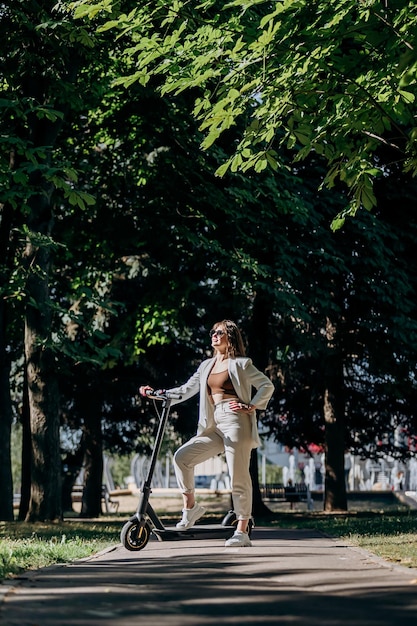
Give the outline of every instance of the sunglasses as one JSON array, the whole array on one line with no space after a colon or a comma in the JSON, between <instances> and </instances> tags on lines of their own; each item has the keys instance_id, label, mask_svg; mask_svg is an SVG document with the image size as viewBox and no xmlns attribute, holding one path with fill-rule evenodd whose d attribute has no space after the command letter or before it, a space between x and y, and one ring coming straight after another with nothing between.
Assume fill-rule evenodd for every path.
<instances>
[{"instance_id":1,"label":"sunglasses","mask_svg":"<svg viewBox=\"0 0 417 626\"><path fill-rule=\"evenodd\" d=\"M218 329L220 330L211 330L209 333L210 338L211 338L216 335L218 337L223 337L221 336L225 335L225 331Z\"/></svg>"}]
</instances>

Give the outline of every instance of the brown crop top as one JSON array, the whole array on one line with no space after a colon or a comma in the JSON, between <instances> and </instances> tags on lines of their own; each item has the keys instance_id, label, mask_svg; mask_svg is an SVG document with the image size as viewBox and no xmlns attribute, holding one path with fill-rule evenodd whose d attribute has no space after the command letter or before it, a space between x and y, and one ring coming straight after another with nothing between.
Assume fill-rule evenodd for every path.
<instances>
[{"instance_id":1,"label":"brown crop top","mask_svg":"<svg viewBox=\"0 0 417 626\"><path fill-rule=\"evenodd\" d=\"M221 394L227 396L238 397L235 391L231 380L229 374L228 370L225 371L217 373L210 373L210 374L207 380L208 390L210 395Z\"/></svg>"}]
</instances>

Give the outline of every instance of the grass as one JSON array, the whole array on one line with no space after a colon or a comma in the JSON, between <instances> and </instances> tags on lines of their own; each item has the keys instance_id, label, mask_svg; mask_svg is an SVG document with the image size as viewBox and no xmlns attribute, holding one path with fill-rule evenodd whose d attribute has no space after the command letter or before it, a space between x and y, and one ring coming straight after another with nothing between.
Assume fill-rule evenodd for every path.
<instances>
[{"instance_id":1,"label":"grass","mask_svg":"<svg viewBox=\"0 0 417 626\"><path fill-rule=\"evenodd\" d=\"M66 563L90 556L112 545L118 544L122 521L103 522L99 521L89 522L72 520L59 523L42 523L30 524L19 522L0 522L0 580L15 576L26 570L35 569L58 563Z\"/></svg>"},{"instance_id":2,"label":"grass","mask_svg":"<svg viewBox=\"0 0 417 626\"><path fill-rule=\"evenodd\" d=\"M0 522L0 580L11 578L31 569L35 569L58 563L66 563L90 556L106 548L119 544L120 529L128 517L115 515L110 519L91 521L73 519L61 523L39 524L28 524L20 522ZM257 526L264 525L277 528L314 528L326 534L340 538L369 551L388 561L412 568L417 568L417 511L412 511L402 507L388 507L387 510L361 510L347 513L327 514L320 512L291 511L275 512L273 517L263 520L257 520ZM165 519L172 521L172 515L168 514Z\"/></svg>"},{"instance_id":3,"label":"grass","mask_svg":"<svg viewBox=\"0 0 417 626\"><path fill-rule=\"evenodd\" d=\"M398 510L360 511L361 512L332 514L318 513L303 514L297 513L283 518L282 514L268 524L272 527L299 528L314 528L328 535L341 538L354 546L360 547L369 551L385 560L411 568L417 568L417 511L412 511L399 508Z\"/></svg>"}]
</instances>

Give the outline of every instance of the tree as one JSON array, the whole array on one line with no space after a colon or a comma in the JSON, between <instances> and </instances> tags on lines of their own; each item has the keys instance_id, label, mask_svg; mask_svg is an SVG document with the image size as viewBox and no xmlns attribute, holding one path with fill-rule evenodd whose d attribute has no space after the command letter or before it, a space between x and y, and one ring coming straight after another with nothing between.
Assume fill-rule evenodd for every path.
<instances>
[{"instance_id":1,"label":"tree","mask_svg":"<svg viewBox=\"0 0 417 626\"><path fill-rule=\"evenodd\" d=\"M85 29L78 24L74 27L55 2L44 1L24 3L12 2L2 8L1 20L2 46L1 56L3 68L2 85L4 96L2 102L1 164L2 194L1 202L3 234L2 239L5 244L2 270L5 281L2 294L2 312L11 296L24 301L25 361L31 436L31 495L27 517L29 521L60 518L61 514L60 491L61 461L59 451L59 418L56 373L56 355L52 343L52 303L50 295L50 280L53 255L57 248L51 236L56 207L63 200L83 208L93 199L86 194L79 194L74 187L77 176L59 152L59 140L63 121L71 108L78 109L79 100L76 82L84 51L91 42ZM8 338L3 332L0 350L6 353ZM14 271L19 277L19 282L11 281ZM20 289L12 291L16 283Z\"/></svg>"},{"instance_id":2,"label":"tree","mask_svg":"<svg viewBox=\"0 0 417 626\"><path fill-rule=\"evenodd\" d=\"M325 504L328 509L343 508L343 453L346 448L366 456L387 453L398 457L408 453L389 443L383 447L377 444L387 430L393 433L397 425L413 432L415 425L413 405L415 395L416 314L415 303L415 259L411 252L416 233L410 214L414 205L415 182L392 168L376 187L378 207L373 215L365 211L359 212L354 220L347 220L343 230L326 235L327 225L335 208L344 201L332 192L317 194L314 173L317 164L309 161L299 174L303 181L303 195L310 208L303 220L287 219L288 254L292 259L294 278L291 287L302 295L304 310L300 308L296 316L292 309L288 315L277 314L277 355L276 392L265 420L276 438L290 447L297 446L306 450L312 442L326 448L327 474ZM335 478L341 486L331 488Z\"/></svg>"}]
</instances>

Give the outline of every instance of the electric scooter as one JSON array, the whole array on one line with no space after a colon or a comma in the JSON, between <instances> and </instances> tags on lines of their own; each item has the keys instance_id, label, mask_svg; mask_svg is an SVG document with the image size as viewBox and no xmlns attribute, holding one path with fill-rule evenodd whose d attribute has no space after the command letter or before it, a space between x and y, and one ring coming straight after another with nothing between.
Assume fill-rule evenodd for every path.
<instances>
[{"instance_id":1,"label":"electric scooter","mask_svg":"<svg viewBox=\"0 0 417 626\"><path fill-rule=\"evenodd\" d=\"M234 534L237 524L237 519L234 511L229 511L222 520L220 524L196 525L184 531L175 527L165 527L149 502L151 491L151 484L156 464L160 451L170 410L172 399L181 399L181 396L161 390L149 390L147 396L155 401L162 401L162 407L159 417L159 422L153 451L145 480L141 489L141 495L136 513L125 523L121 531L120 537L122 545L130 551L138 551L143 549L147 544L152 534L160 541L176 541L194 539L214 539L229 538ZM253 524L251 519L248 530L250 534Z\"/></svg>"}]
</instances>

